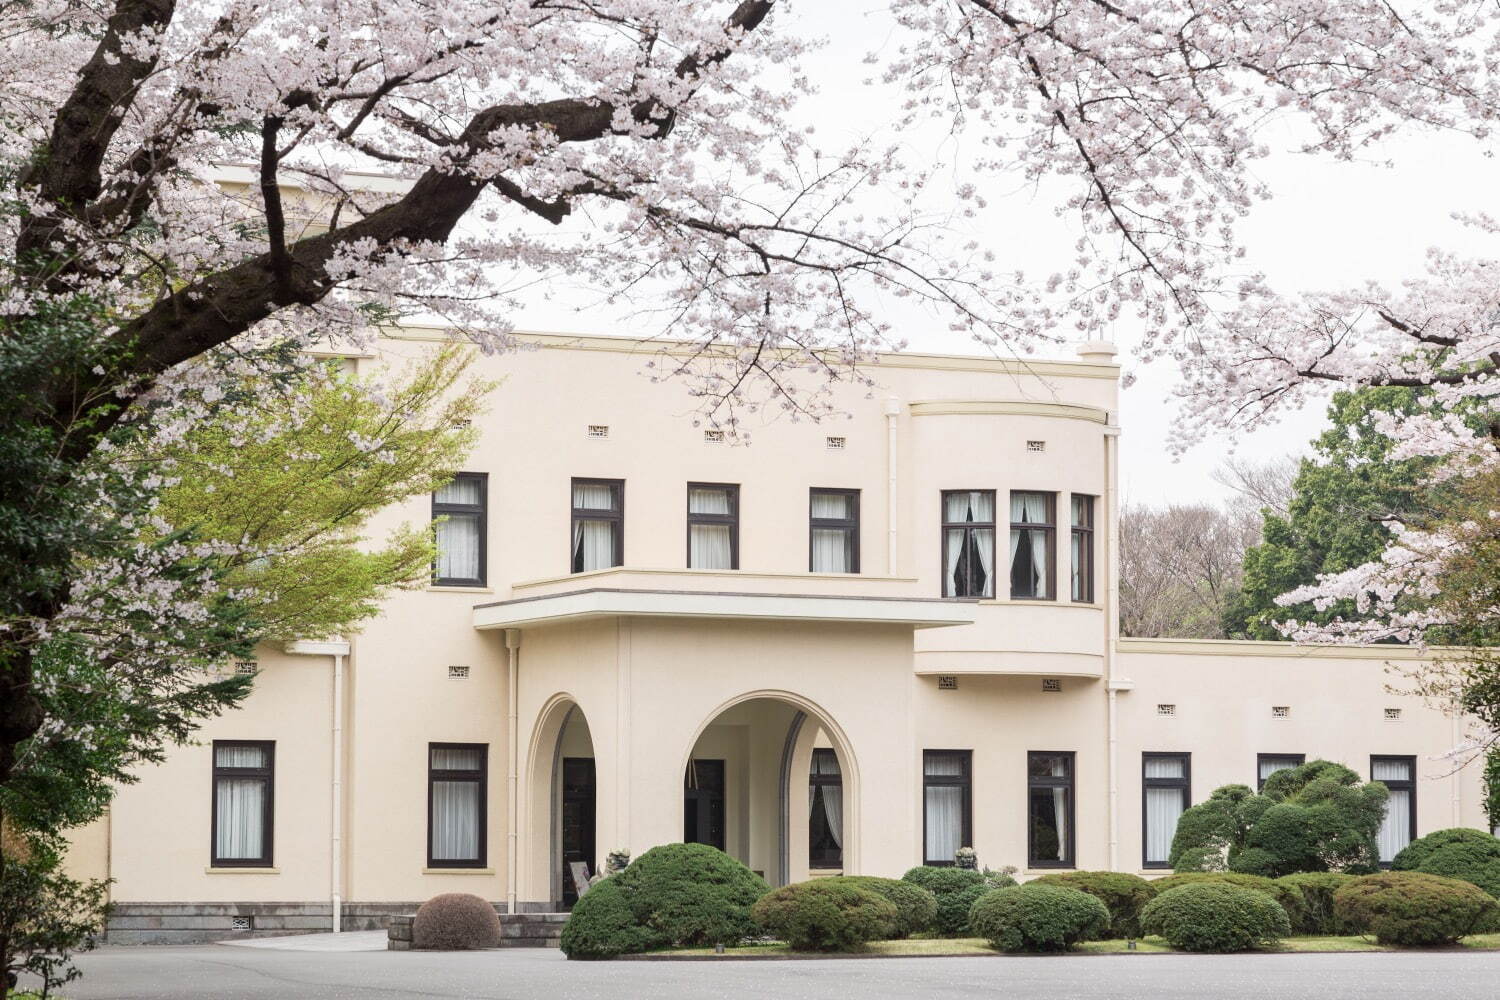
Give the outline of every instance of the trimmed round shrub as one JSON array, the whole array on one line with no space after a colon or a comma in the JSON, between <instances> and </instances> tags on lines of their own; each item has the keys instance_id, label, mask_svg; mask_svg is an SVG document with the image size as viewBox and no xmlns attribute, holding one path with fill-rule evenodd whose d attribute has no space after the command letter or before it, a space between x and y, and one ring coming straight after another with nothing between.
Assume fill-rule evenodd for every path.
<instances>
[{"instance_id":1,"label":"trimmed round shrub","mask_svg":"<svg viewBox=\"0 0 1500 1000\"><path fill-rule=\"evenodd\" d=\"M650 930L664 945L701 946L723 943L732 944L756 932L750 909L770 888L764 880L735 859L709 845L680 843L657 846L647 851L614 877L637 923Z\"/></svg>"},{"instance_id":2,"label":"trimmed round shrub","mask_svg":"<svg viewBox=\"0 0 1500 1000\"><path fill-rule=\"evenodd\" d=\"M1157 895L1158 889L1149 881L1131 874L1105 871L1071 871L1047 874L1033 880L1030 884L1051 884L1079 890L1099 899L1109 911L1110 921L1104 936L1111 938L1138 938L1142 936L1139 921L1140 909Z\"/></svg>"},{"instance_id":3,"label":"trimmed round shrub","mask_svg":"<svg viewBox=\"0 0 1500 1000\"><path fill-rule=\"evenodd\" d=\"M968 937L973 933L969 923L969 917L973 904L987 893L998 890L981 883L936 897L936 909L932 925L933 932L942 937Z\"/></svg>"},{"instance_id":4,"label":"trimmed round shrub","mask_svg":"<svg viewBox=\"0 0 1500 1000\"><path fill-rule=\"evenodd\" d=\"M1436 831L1414 841L1397 854L1392 864L1393 870L1408 870L1463 880L1478 886L1492 896L1500 898L1500 839L1481 830L1462 828L1453 828Z\"/></svg>"},{"instance_id":5,"label":"trimmed round shrub","mask_svg":"<svg viewBox=\"0 0 1500 1000\"><path fill-rule=\"evenodd\" d=\"M1104 903L1093 895L1060 885L1031 882L1024 885L988 890L973 903L968 919L969 925L975 934L986 939L992 947L1005 952L1067 950L1077 942L1099 937L1109 925L1110 915Z\"/></svg>"},{"instance_id":6,"label":"trimmed round shrub","mask_svg":"<svg viewBox=\"0 0 1500 1000\"><path fill-rule=\"evenodd\" d=\"M936 897L929 891L906 881L870 876L847 876L824 880L849 884L875 893L893 904L896 908L896 917L889 933L890 938L903 938L926 931L932 926L936 911Z\"/></svg>"},{"instance_id":7,"label":"trimmed round shrub","mask_svg":"<svg viewBox=\"0 0 1500 1000\"><path fill-rule=\"evenodd\" d=\"M969 934L968 915L973 903L988 890L1016 884L1009 876L998 872L985 873L976 870L953 867L921 866L909 869L901 879L932 892L937 903L931 926L932 931L943 937L959 937Z\"/></svg>"},{"instance_id":8,"label":"trimmed round shrub","mask_svg":"<svg viewBox=\"0 0 1500 1000\"><path fill-rule=\"evenodd\" d=\"M1430 946L1450 944L1469 934L1483 931L1493 926L1500 904L1478 887L1465 881L1411 871L1392 871L1356 878L1333 893L1336 918L1345 925L1372 935L1382 944L1410 946Z\"/></svg>"},{"instance_id":9,"label":"trimmed round shrub","mask_svg":"<svg viewBox=\"0 0 1500 1000\"><path fill-rule=\"evenodd\" d=\"M501 933L497 910L480 896L464 893L445 893L434 897L419 907L413 921L412 940L414 948L426 950L472 950L499 947Z\"/></svg>"},{"instance_id":10,"label":"trimmed round shrub","mask_svg":"<svg viewBox=\"0 0 1500 1000\"><path fill-rule=\"evenodd\" d=\"M1181 872L1153 881L1159 894L1182 885L1204 882L1215 882L1258 891L1270 896L1283 907L1290 925L1295 927L1304 925L1307 919L1305 902L1299 888L1266 877L1233 872Z\"/></svg>"},{"instance_id":11,"label":"trimmed round shrub","mask_svg":"<svg viewBox=\"0 0 1500 1000\"><path fill-rule=\"evenodd\" d=\"M569 959L603 959L645 951L660 945L662 940L650 930L638 923L617 883L612 876L592 886L575 904L561 934L560 948Z\"/></svg>"},{"instance_id":12,"label":"trimmed round shrub","mask_svg":"<svg viewBox=\"0 0 1500 1000\"><path fill-rule=\"evenodd\" d=\"M848 951L868 941L889 936L897 919L897 906L873 891L850 884L845 879L816 879L779 888L761 897L753 906L752 915L757 925L769 934L784 941L797 951Z\"/></svg>"},{"instance_id":13,"label":"trimmed round shrub","mask_svg":"<svg viewBox=\"0 0 1500 1000\"><path fill-rule=\"evenodd\" d=\"M909 869L900 880L914 884L931 892L938 897L977 885L984 885L985 875L977 870L952 867L920 866Z\"/></svg>"},{"instance_id":14,"label":"trimmed round shrub","mask_svg":"<svg viewBox=\"0 0 1500 1000\"><path fill-rule=\"evenodd\" d=\"M1276 880L1279 885L1295 889L1301 894L1304 902L1301 921L1293 926L1293 933L1315 935L1337 935L1345 932L1335 914L1333 896L1337 890L1354 879L1354 875L1326 872L1307 872L1284 876Z\"/></svg>"},{"instance_id":15,"label":"trimmed round shrub","mask_svg":"<svg viewBox=\"0 0 1500 1000\"><path fill-rule=\"evenodd\" d=\"M1236 952L1274 944L1291 933L1291 923L1284 908L1268 893L1221 881L1200 880L1165 889L1142 909L1141 922L1146 933L1160 935L1175 948L1196 952Z\"/></svg>"}]
</instances>

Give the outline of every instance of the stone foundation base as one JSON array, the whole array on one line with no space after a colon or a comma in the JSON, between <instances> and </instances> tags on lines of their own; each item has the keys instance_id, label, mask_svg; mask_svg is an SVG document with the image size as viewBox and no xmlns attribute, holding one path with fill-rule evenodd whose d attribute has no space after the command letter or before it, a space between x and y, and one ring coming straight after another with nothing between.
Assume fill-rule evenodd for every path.
<instances>
[{"instance_id":1,"label":"stone foundation base","mask_svg":"<svg viewBox=\"0 0 1500 1000\"><path fill-rule=\"evenodd\" d=\"M332 930L332 909L329 901L315 902L115 902L103 943L127 945L188 944L234 939L328 932ZM342 907L341 929L348 931L388 929L392 917L413 914L422 901L397 901L393 902L345 902ZM519 902L517 913L550 913L560 908L553 902ZM506 903L495 903L497 913L506 914Z\"/></svg>"}]
</instances>

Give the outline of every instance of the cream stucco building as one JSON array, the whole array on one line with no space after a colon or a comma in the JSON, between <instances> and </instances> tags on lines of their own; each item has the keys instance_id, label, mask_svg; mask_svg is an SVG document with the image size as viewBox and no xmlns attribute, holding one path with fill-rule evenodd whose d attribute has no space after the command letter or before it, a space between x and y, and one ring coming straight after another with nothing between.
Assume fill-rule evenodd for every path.
<instances>
[{"instance_id":1,"label":"cream stucco building","mask_svg":"<svg viewBox=\"0 0 1500 1000\"><path fill-rule=\"evenodd\" d=\"M442 891L473 891L510 910L554 910L570 899L569 861L599 868L608 852L689 839L717 844L777 884L824 871L892 875L970 844L989 867L1160 870L1178 812L1223 783L1251 783L1286 763L1323 756L1388 781L1395 792L1382 849L1439 827L1484 825L1476 768L1455 771L1443 753L1460 741L1460 721L1387 690L1387 664L1412 654L1396 648L1312 649L1269 643L1119 639L1116 630L1118 374L1109 345L1084 345L1074 360L1029 362L915 354L885 355L872 370L876 388L851 387L837 400L848 420L751 419L753 444L744 448L697 424L684 385L637 377L660 348L619 339L531 335L531 349L480 362L503 380L466 473L429 503L388 511L376 528L442 517L435 585L398 596L356 637L262 649L254 695L120 793L106 820L77 834L73 869L114 879L113 941L179 940L369 925ZM363 369L429 350L438 334L410 330L354 364Z\"/></svg>"}]
</instances>

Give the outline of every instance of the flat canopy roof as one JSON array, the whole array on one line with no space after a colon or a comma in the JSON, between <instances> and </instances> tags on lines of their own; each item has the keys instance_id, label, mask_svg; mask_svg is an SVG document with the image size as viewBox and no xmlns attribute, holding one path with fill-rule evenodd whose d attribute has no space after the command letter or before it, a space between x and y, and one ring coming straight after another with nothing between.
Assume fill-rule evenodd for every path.
<instances>
[{"instance_id":1,"label":"flat canopy roof","mask_svg":"<svg viewBox=\"0 0 1500 1000\"><path fill-rule=\"evenodd\" d=\"M814 621L895 624L929 628L972 623L976 618L973 604L933 599L922 599L596 588L475 605L472 620L476 630L514 628L616 616L683 617L779 621Z\"/></svg>"}]
</instances>

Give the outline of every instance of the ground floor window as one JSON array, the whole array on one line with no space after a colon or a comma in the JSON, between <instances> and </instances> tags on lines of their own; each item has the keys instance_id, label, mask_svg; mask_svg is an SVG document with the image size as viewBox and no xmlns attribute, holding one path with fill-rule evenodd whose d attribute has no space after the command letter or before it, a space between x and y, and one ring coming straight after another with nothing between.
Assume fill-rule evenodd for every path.
<instances>
[{"instance_id":1,"label":"ground floor window","mask_svg":"<svg viewBox=\"0 0 1500 1000\"><path fill-rule=\"evenodd\" d=\"M274 741L219 741L213 743L213 787L211 849L212 867L271 867L273 855L272 848L274 769Z\"/></svg>"},{"instance_id":2,"label":"ground floor window","mask_svg":"<svg viewBox=\"0 0 1500 1000\"><path fill-rule=\"evenodd\" d=\"M1045 751L1028 753L1028 862L1031 867L1072 867L1074 863L1074 752Z\"/></svg>"},{"instance_id":3,"label":"ground floor window","mask_svg":"<svg viewBox=\"0 0 1500 1000\"><path fill-rule=\"evenodd\" d=\"M1371 780L1383 782L1389 791L1385 816L1377 835L1379 861L1382 866L1389 866L1396 854L1407 846L1415 836L1416 814L1415 756L1371 756Z\"/></svg>"},{"instance_id":4,"label":"ground floor window","mask_svg":"<svg viewBox=\"0 0 1500 1000\"><path fill-rule=\"evenodd\" d=\"M1185 753L1148 753L1143 754L1143 866L1147 868L1167 868L1172 843L1180 816L1190 806L1190 755Z\"/></svg>"},{"instance_id":5,"label":"ground floor window","mask_svg":"<svg viewBox=\"0 0 1500 1000\"><path fill-rule=\"evenodd\" d=\"M1263 788L1265 782L1270 776L1278 771L1297 767L1305 763L1305 754L1258 754L1257 759L1257 791Z\"/></svg>"},{"instance_id":6,"label":"ground floor window","mask_svg":"<svg viewBox=\"0 0 1500 1000\"><path fill-rule=\"evenodd\" d=\"M429 743L429 838L428 867L481 868L486 866L486 781L487 745L477 744Z\"/></svg>"},{"instance_id":7,"label":"ground floor window","mask_svg":"<svg viewBox=\"0 0 1500 1000\"><path fill-rule=\"evenodd\" d=\"M843 792L841 772L834 749L816 747L813 751L809 783L809 867L813 869L837 869L842 867L843 823Z\"/></svg>"},{"instance_id":8,"label":"ground floor window","mask_svg":"<svg viewBox=\"0 0 1500 1000\"><path fill-rule=\"evenodd\" d=\"M972 750L925 750L923 756L924 865L953 865L958 848L972 845L971 816L972 772Z\"/></svg>"},{"instance_id":9,"label":"ground floor window","mask_svg":"<svg viewBox=\"0 0 1500 1000\"><path fill-rule=\"evenodd\" d=\"M725 818L725 761L721 759L695 759L689 761L685 775L684 843L704 843L723 851L726 847L725 834L726 827Z\"/></svg>"}]
</instances>

